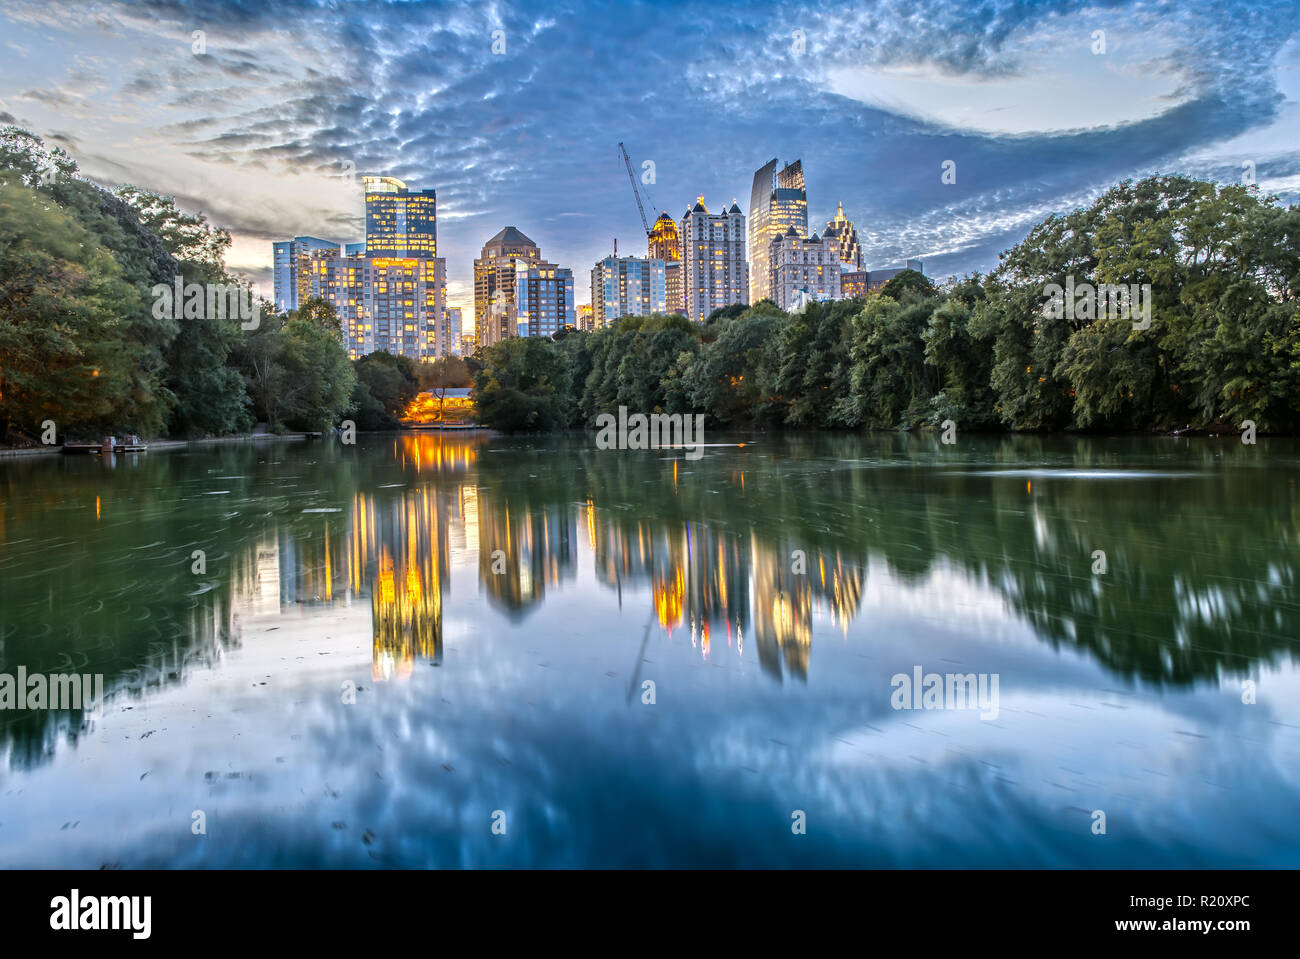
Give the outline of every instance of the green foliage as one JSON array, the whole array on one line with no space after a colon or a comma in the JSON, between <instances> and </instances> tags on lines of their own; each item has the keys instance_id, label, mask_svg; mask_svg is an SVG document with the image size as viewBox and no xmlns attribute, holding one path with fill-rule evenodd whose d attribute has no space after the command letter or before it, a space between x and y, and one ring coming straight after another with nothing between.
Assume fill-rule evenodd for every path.
<instances>
[{"instance_id":1,"label":"green foliage","mask_svg":"<svg viewBox=\"0 0 1300 959\"><path fill-rule=\"evenodd\" d=\"M16 183L0 186L0 350L0 422L34 435L44 419L53 419L60 435L131 428L146 432L161 430L172 398L157 379L154 346L140 334L150 329L148 305L139 289L128 282L113 255L93 235L41 193Z\"/></svg>"},{"instance_id":2,"label":"green foliage","mask_svg":"<svg viewBox=\"0 0 1300 959\"><path fill-rule=\"evenodd\" d=\"M352 402L356 412L355 418L358 428L365 430L389 430L399 428L399 417L420 391L422 383L414 362L405 356L395 356L385 351L378 351L352 362L356 382L352 392Z\"/></svg>"},{"instance_id":3,"label":"green foliage","mask_svg":"<svg viewBox=\"0 0 1300 959\"><path fill-rule=\"evenodd\" d=\"M545 338L531 337L512 337L483 350L483 367L476 376L473 394L479 423L506 432L545 431L567 426L566 401L570 383L570 374L562 345Z\"/></svg>"}]
</instances>

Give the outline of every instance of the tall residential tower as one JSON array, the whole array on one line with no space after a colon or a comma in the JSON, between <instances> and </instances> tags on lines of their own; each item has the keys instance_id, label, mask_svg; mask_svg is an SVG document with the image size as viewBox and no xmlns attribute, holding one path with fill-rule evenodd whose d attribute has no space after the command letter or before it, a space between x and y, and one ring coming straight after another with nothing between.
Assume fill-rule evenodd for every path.
<instances>
[{"instance_id":1,"label":"tall residential tower","mask_svg":"<svg viewBox=\"0 0 1300 959\"><path fill-rule=\"evenodd\" d=\"M714 310L735 304L751 303L749 292L750 275L746 257L745 217L735 202L725 212L713 214L708 211L701 195L693 207L685 213L680 223L680 235L683 257L682 265L685 316L697 322L703 322Z\"/></svg>"},{"instance_id":2,"label":"tall residential tower","mask_svg":"<svg viewBox=\"0 0 1300 959\"><path fill-rule=\"evenodd\" d=\"M807 199L801 160L796 160L777 171L778 160L774 158L756 172L753 181L749 214L750 290L749 303L773 296L769 258L772 239L785 235L792 226L800 237L808 236Z\"/></svg>"}]
</instances>

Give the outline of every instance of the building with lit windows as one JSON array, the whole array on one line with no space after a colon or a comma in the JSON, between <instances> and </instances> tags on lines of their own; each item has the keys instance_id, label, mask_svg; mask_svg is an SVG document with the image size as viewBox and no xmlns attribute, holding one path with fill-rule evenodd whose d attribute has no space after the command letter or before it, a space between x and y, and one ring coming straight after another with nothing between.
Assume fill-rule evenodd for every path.
<instances>
[{"instance_id":1,"label":"building with lit windows","mask_svg":"<svg viewBox=\"0 0 1300 959\"><path fill-rule=\"evenodd\" d=\"M756 172L753 180L748 225L751 288L749 303L765 298L772 299L771 271L768 259L771 241L793 227L800 237L808 235L807 199L801 161L797 160L777 171L778 160L774 158Z\"/></svg>"},{"instance_id":2,"label":"building with lit windows","mask_svg":"<svg viewBox=\"0 0 1300 959\"><path fill-rule=\"evenodd\" d=\"M834 245L837 251L839 261L848 271L860 271L863 267L862 255L858 235L854 225L844 214L842 202L838 206L836 216L828 222L822 236L823 240Z\"/></svg>"},{"instance_id":3,"label":"building with lit windows","mask_svg":"<svg viewBox=\"0 0 1300 959\"><path fill-rule=\"evenodd\" d=\"M517 335L516 293L518 275L539 266L542 262L539 248L533 241L513 226L508 226L488 241L482 249L480 257L474 260L475 318L475 333L477 346L490 346L510 336Z\"/></svg>"},{"instance_id":4,"label":"building with lit windows","mask_svg":"<svg viewBox=\"0 0 1300 959\"><path fill-rule=\"evenodd\" d=\"M593 308L591 304L583 304L578 306L577 315L577 329L581 331L591 331L595 328Z\"/></svg>"},{"instance_id":5,"label":"building with lit windows","mask_svg":"<svg viewBox=\"0 0 1300 959\"><path fill-rule=\"evenodd\" d=\"M277 310L285 313L297 310L310 293L311 274L309 261L314 252L339 251L339 243L308 236L299 236L290 240L273 242L274 302Z\"/></svg>"},{"instance_id":6,"label":"building with lit windows","mask_svg":"<svg viewBox=\"0 0 1300 959\"><path fill-rule=\"evenodd\" d=\"M621 317L630 315L643 316L667 312L665 263L663 259L608 256L594 265L591 274L591 287L593 324L599 326L614 325Z\"/></svg>"},{"instance_id":7,"label":"building with lit windows","mask_svg":"<svg viewBox=\"0 0 1300 959\"><path fill-rule=\"evenodd\" d=\"M683 296L683 275L680 236L677 225L665 210L657 219L648 237L648 257L665 261L666 313L682 313L684 309Z\"/></svg>"},{"instance_id":8,"label":"building with lit windows","mask_svg":"<svg viewBox=\"0 0 1300 959\"><path fill-rule=\"evenodd\" d=\"M750 303L749 266L746 260L746 219L735 202L724 212L715 214L708 212L701 195L693 207L685 213L679 225L682 254L684 316L701 323L715 310L735 304Z\"/></svg>"},{"instance_id":9,"label":"building with lit windows","mask_svg":"<svg viewBox=\"0 0 1300 959\"><path fill-rule=\"evenodd\" d=\"M574 295L574 281L572 271L541 260L525 269L517 269L515 275L514 318L517 336L552 336L564 326L574 327L576 322L576 307Z\"/></svg>"},{"instance_id":10,"label":"building with lit windows","mask_svg":"<svg viewBox=\"0 0 1300 959\"><path fill-rule=\"evenodd\" d=\"M780 309L792 312L801 311L808 302L839 299L841 295L841 276L838 245L823 239L815 233L810 237L800 237L791 226L785 234L772 239L769 250L769 260L771 298Z\"/></svg>"},{"instance_id":11,"label":"building with lit windows","mask_svg":"<svg viewBox=\"0 0 1300 959\"><path fill-rule=\"evenodd\" d=\"M841 277L841 299L865 298L869 291L876 290L882 287L891 279L905 270L912 270L923 274L923 262L919 260L907 259L904 267L880 270L844 272Z\"/></svg>"},{"instance_id":12,"label":"building with lit windows","mask_svg":"<svg viewBox=\"0 0 1300 959\"><path fill-rule=\"evenodd\" d=\"M354 359L379 350L421 361L445 355L457 343L448 336L445 306L445 260L441 258L397 258L354 255L345 257L336 251L320 251L311 257L311 295L329 300L338 313L348 354Z\"/></svg>"},{"instance_id":13,"label":"building with lit windows","mask_svg":"<svg viewBox=\"0 0 1300 959\"><path fill-rule=\"evenodd\" d=\"M427 258L436 257L436 190L410 191L402 180L386 176L364 176L363 180L366 212L365 254L372 257Z\"/></svg>"}]
</instances>

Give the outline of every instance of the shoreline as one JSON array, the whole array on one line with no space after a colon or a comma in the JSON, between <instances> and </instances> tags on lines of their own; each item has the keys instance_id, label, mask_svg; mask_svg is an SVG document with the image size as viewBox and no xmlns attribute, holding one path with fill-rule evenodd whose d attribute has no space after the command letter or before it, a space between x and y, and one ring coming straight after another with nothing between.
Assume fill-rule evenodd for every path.
<instances>
[{"instance_id":1,"label":"shoreline","mask_svg":"<svg viewBox=\"0 0 1300 959\"><path fill-rule=\"evenodd\" d=\"M169 450L195 446L287 440L292 441L302 441L317 435L304 432L294 432L281 434L251 434L236 436L207 438L190 440L151 440L147 442L148 451L159 450ZM62 445L13 448L0 448L0 459L47 455L61 455Z\"/></svg>"}]
</instances>

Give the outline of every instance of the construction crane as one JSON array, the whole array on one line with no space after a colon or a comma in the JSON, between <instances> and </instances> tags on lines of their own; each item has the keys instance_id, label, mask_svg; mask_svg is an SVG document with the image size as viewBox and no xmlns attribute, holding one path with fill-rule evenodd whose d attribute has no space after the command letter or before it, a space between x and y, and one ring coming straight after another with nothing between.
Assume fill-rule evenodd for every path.
<instances>
[{"instance_id":1,"label":"construction crane","mask_svg":"<svg viewBox=\"0 0 1300 959\"><path fill-rule=\"evenodd\" d=\"M637 186L636 181L628 154L622 142L620 142L619 147L635 197L640 216L647 238L651 235L651 229L646 217L640 193Z\"/></svg>"}]
</instances>

